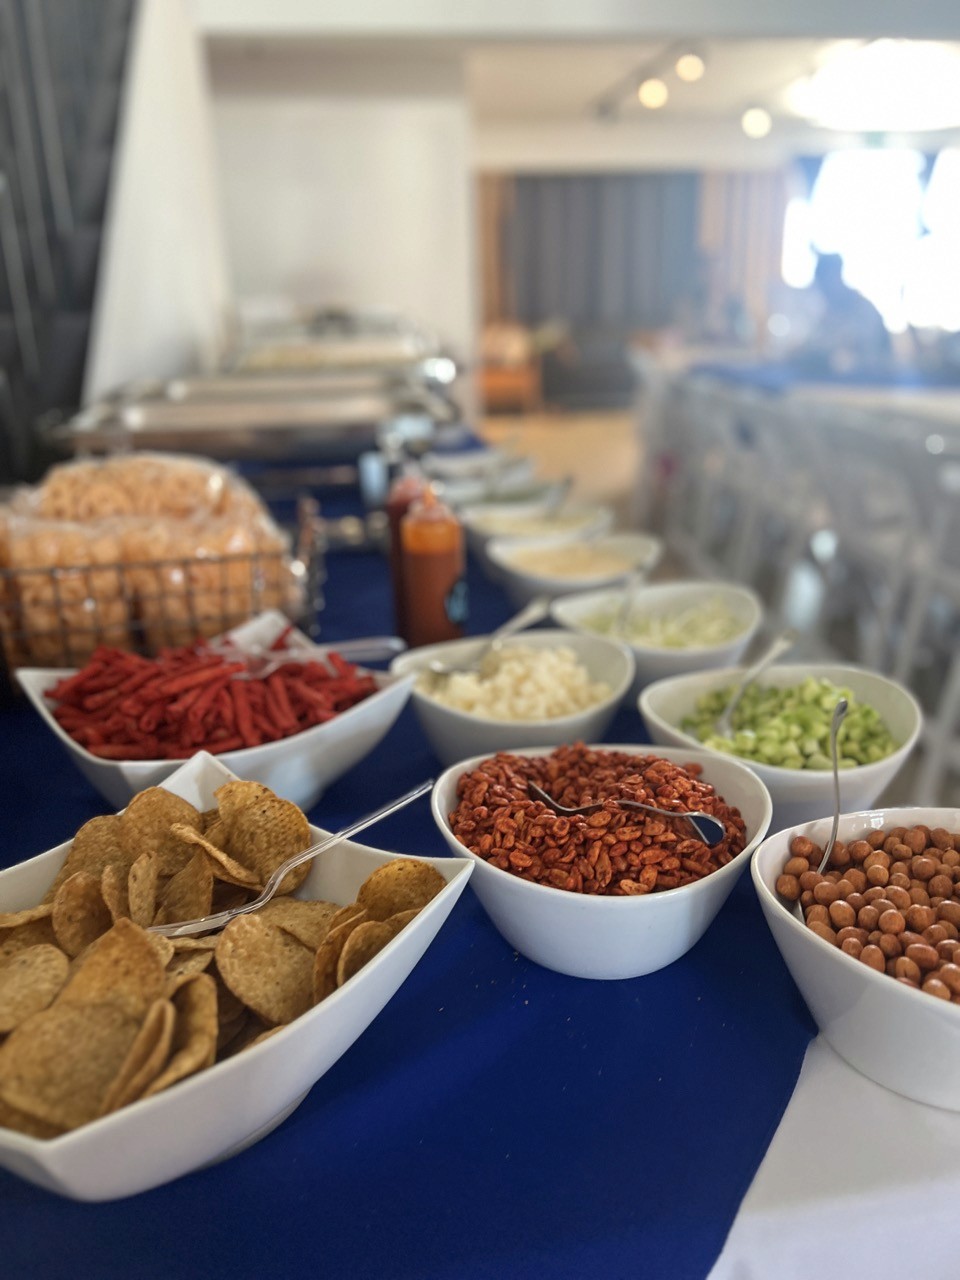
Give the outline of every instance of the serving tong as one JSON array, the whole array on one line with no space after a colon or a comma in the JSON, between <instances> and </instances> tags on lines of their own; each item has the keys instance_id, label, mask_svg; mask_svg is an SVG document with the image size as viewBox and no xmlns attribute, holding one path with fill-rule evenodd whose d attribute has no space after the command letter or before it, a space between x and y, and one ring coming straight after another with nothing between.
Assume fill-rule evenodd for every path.
<instances>
[{"instance_id":1,"label":"serving tong","mask_svg":"<svg viewBox=\"0 0 960 1280\"><path fill-rule=\"evenodd\" d=\"M229 661L243 661L247 669L235 673L235 677L241 679L263 679L285 665L310 661L322 663L331 675L336 673L329 656L333 651L346 660L363 664L392 657L406 650L406 642L398 636L371 636L326 645L302 644L286 649L278 649L247 643L238 644L230 641L209 642L206 647Z\"/></svg>"},{"instance_id":2,"label":"serving tong","mask_svg":"<svg viewBox=\"0 0 960 1280\"><path fill-rule=\"evenodd\" d=\"M773 661L793 647L798 637L797 631L792 628L786 628L777 634L758 658L745 672L716 721L715 731L718 736L728 738L733 736L732 722L734 713L745 691Z\"/></svg>"},{"instance_id":3,"label":"serving tong","mask_svg":"<svg viewBox=\"0 0 960 1280\"><path fill-rule=\"evenodd\" d=\"M274 897L287 873L406 806L430 790L435 782L430 778L406 793L336 832L326 836L318 842L284 861L271 875L259 896L250 902L203 917L188 921L150 926L147 931L171 938L221 931L233 918L257 911Z\"/></svg>"},{"instance_id":4,"label":"serving tong","mask_svg":"<svg viewBox=\"0 0 960 1280\"><path fill-rule=\"evenodd\" d=\"M816 869L819 874L823 873L829 862L837 839L840 817L841 803L839 777L839 763L838 734L840 726L850 707L847 698L840 698L835 706L831 722L830 743L834 789L834 809L831 833L824 850L823 855ZM793 912L801 922L805 923L804 911L798 899L793 905Z\"/></svg>"},{"instance_id":5,"label":"serving tong","mask_svg":"<svg viewBox=\"0 0 960 1280\"><path fill-rule=\"evenodd\" d=\"M687 820L703 843L710 847L717 845L725 837L725 824L712 815L699 811L666 810L637 801L615 797L616 803L623 808L642 811L669 818L681 818ZM535 783L531 781L526 785L531 798L539 800L561 816L589 815L602 809L605 802L596 802L585 805L573 807L562 805Z\"/></svg>"}]
</instances>

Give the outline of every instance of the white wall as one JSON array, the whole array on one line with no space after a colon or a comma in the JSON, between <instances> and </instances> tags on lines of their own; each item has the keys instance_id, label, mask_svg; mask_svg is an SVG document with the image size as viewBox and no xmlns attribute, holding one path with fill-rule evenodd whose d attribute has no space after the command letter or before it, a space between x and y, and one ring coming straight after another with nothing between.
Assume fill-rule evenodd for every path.
<instances>
[{"instance_id":1,"label":"white wall","mask_svg":"<svg viewBox=\"0 0 960 1280\"><path fill-rule=\"evenodd\" d=\"M476 328L469 120L459 59L393 60L362 55L335 58L315 48L311 51L222 48L211 50L212 108L232 288L237 297L285 294L303 302L396 308L431 327L459 353L472 354Z\"/></svg>"},{"instance_id":2,"label":"white wall","mask_svg":"<svg viewBox=\"0 0 960 1280\"><path fill-rule=\"evenodd\" d=\"M84 403L131 381L164 377L214 366L221 350L228 300L221 222L215 182L209 110L201 43L184 0L143 0L133 31L120 125L114 157L84 383Z\"/></svg>"}]
</instances>

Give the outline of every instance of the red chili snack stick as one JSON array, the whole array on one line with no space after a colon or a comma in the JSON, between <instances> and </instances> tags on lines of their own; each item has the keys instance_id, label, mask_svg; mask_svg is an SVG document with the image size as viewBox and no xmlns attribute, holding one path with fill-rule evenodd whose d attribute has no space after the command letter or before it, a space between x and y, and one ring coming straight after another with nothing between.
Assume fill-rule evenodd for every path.
<instances>
[{"instance_id":1,"label":"red chili snack stick","mask_svg":"<svg viewBox=\"0 0 960 1280\"><path fill-rule=\"evenodd\" d=\"M187 758L200 748L219 753L288 737L329 719L376 691L375 679L333 654L332 669L324 663L295 661L278 668L265 679L249 674L245 662L199 645L165 649L152 659L105 647L98 649L84 669L58 682L47 695L58 723L82 746L104 759Z\"/></svg>"}]
</instances>

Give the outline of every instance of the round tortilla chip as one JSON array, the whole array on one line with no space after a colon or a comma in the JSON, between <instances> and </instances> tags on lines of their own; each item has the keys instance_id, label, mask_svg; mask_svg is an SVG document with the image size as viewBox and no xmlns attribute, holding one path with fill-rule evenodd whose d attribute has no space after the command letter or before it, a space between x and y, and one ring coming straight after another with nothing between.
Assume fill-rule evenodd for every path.
<instances>
[{"instance_id":1,"label":"round tortilla chip","mask_svg":"<svg viewBox=\"0 0 960 1280\"><path fill-rule=\"evenodd\" d=\"M175 829L185 846L195 845L202 849L210 860L213 873L217 879L242 888L263 888L255 871L240 863L220 848L212 844L203 836L187 827L178 825Z\"/></svg>"},{"instance_id":2,"label":"round tortilla chip","mask_svg":"<svg viewBox=\"0 0 960 1280\"><path fill-rule=\"evenodd\" d=\"M87 1004L110 1003L122 1007L139 1025L151 1004L162 996L165 982L165 962L153 936L127 920L120 920L90 946L73 972L57 1003Z\"/></svg>"},{"instance_id":3,"label":"round tortilla chip","mask_svg":"<svg viewBox=\"0 0 960 1280\"><path fill-rule=\"evenodd\" d=\"M261 919L286 931L311 950L315 952L329 932L333 916L340 910L336 904L319 900L304 900L284 896L274 898L255 913Z\"/></svg>"},{"instance_id":4,"label":"round tortilla chip","mask_svg":"<svg viewBox=\"0 0 960 1280\"><path fill-rule=\"evenodd\" d=\"M142 1096L150 1097L182 1079L213 1064L216 1054L218 1032L216 984L210 975L201 973L182 985L173 997L173 1004L176 1014L173 1030L172 1053L164 1069L148 1086Z\"/></svg>"},{"instance_id":5,"label":"round tortilla chip","mask_svg":"<svg viewBox=\"0 0 960 1280\"><path fill-rule=\"evenodd\" d=\"M291 856L307 849L312 840L309 822L303 812L291 802L280 798L261 784L250 782L230 782L217 789L216 795L227 834L227 847L232 857L245 866L255 871L261 885L265 884L275 870ZM306 862L285 876L278 891L282 894L290 894L302 884L309 872L310 864Z\"/></svg>"},{"instance_id":6,"label":"round tortilla chip","mask_svg":"<svg viewBox=\"0 0 960 1280\"><path fill-rule=\"evenodd\" d=\"M439 871L430 864L416 859L398 858L380 866L365 879L357 894L357 902L367 910L370 919L384 920L401 911L422 908L446 886L446 881Z\"/></svg>"},{"instance_id":7,"label":"round tortilla chip","mask_svg":"<svg viewBox=\"0 0 960 1280\"><path fill-rule=\"evenodd\" d=\"M345 941L338 960L336 975L337 985L342 986L395 937L395 931L385 923L371 920L363 922L353 929Z\"/></svg>"},{"instance_id":8,"label":"round tortilla chip","mask_svg":"<svg viewBox=\"0 0 960 1280\"><path fill-rule=\"evenodd\" d=\"M70 965L67 955L58 948L44 943L21 950L0 968L0 1033L9 1032L33 1014L49 1006L59 993L68 978Z\"/></svg>"},{"instance_id":9,"label":"round tortilla chip","mask_svg":"<svg viewBox=\"0 0 960 1280\"><path fill-rule=\"evenodd\" d=\"M367 920L365 909L361 908L338 924L332 927L318 949L315 956L312 979L314 1004L318 1003L337 989L337 970L340 956L347 939L354 930Z\"/></svg>"},{"instance_id":10,"label":"round tortilla chip","mask_svg":"<svg viewBox=\"0 0 960 1280\"><path fill-rule=\"evenodd\" d=\"M83 871L99 879L105 867L112 864L128 869L137 853L129 851L124 839L123 826L119 815L112 814L92 818L83 824L77 832L60 870L44 898L43 902L52 902L61 884L73 874Z\"/></svg>"},{"instance_id":11,"label":"round tortilla chip","mask_svg":"<svg viewBox=\"0 0 960 1280\"><path fill-rule=\"evenodd\" d=\"M174 1005L167 999L159 999L151 1005L124 1062L110 1086L101 1105L100 1115L105 1115L138 1099L162 1069L170 1053L175 1019Z\"/></svg>"},{"instance_id":12,"label":"round tortilla chip","mask_svg":"<svg viewBox=\"0 0 960 1280\"><path fill-rule=\"evenodd\" d=\"M100 881L101 894L114 922L122 918L131 918L131 912L128 891L128 873L120 866L112 864L104 868Z\"/></svg>"},{"instance_id":13,"label":"round tortilla chip","mask_svg":"<svg viewBox=\"0 0 960 1280\"><path fill-rule=\"evenodd\" d=\"M145 852L137 857L130 868L127 885L127 891L130 917L134 923L146 928L150 925L156 912L159 870L159 858L151 852Z\"/></svg>"},{"instance_id":14,"label":"round tortilla chip","mask_svg":"<svg viewBox=\"0 0 960 1280\"><path fill-rule=\"evenodd\" d=\"M119 1003L69 1003L60 998L54 1004L21 1023L0 1046L0 1098L8 1105L44 1123L69 1131L97 1117L111 1084L125 1060L139 1032L142 1018L135 1018Z\"/></svg>"},{"instance_id":15,"label":"round tortilla chip","mask_svg":"<svg viewBox=\"0 0 960 1280\"><path fill-rule=\"evenodd\" d=\"M0 1098L0 1128L6 1128L25 1135L41 1139L48 1139L59 1136L64 1132L63 1127L47 1124L10 1106Z\"/></svg>"},{"instance_id":16,"label":"round tortilla chip","mask_svg":"<svg viewBox=\"0 0 960 1280\"><path fill-rule=\"evenodd\" d=\"M52 902L43 906L44 914L10 925L0 925L0 967L7 963L12 957L25 948L43 944L57 946L52 924ZM6 918L10 919L18 915L29 915L29 912L9 914Z\"/></svg>"},{"instance_id":17,"label":"round tortilla chip","mask_svg":"<svg viewBox=\"0 0 960 1280\"><path fill-rule=\"evenodd\" d=\"M110 929L114 921L101 889L100 877L81 871L66 878L59 887L53 901L52 926L58 945L71 957L79 955L85 948Z\"/></svg>"},{"instance_id":18,"label":"round tortilla chip","mask_svg":"<svg viewBox=\"0 0 960 1280\"><path fill-rule=\"evenodd\" d=\"M162 892L153 924L170 924L198 919L210 915L213 885L213 873L205 850L198 849L188 863L168 881Z\"/></svg>"},{"instance_id":19,"label":"round tortilla chip","mask_svg":"<svg viewBox=\"0 0 960 1280\"><path fill-rule=\"evenodd\" d=\"M192 852L173 831L174 825L182 825L199 831L203 824L202 815L192 804L162 787L150 787L134 796L125 810L119 817L124 845L130 852L130 862L146 851L153 854L158 858L158 871L162 876L175 874L192 858Z\"/></svg>"},{"instance_id":20,"label":"round tortilla chip","mask_svg":"<svg viewBox=\"0 0 960 1280\"><path fill-rule=\"evenodd\" d=\"M240 916L229 922L220 935L216 947L216 962L221 978L234 995L270 1025L292 1021L312 1005L313 953L285 931L251 916Z\"/></svg>"}]
</instances>

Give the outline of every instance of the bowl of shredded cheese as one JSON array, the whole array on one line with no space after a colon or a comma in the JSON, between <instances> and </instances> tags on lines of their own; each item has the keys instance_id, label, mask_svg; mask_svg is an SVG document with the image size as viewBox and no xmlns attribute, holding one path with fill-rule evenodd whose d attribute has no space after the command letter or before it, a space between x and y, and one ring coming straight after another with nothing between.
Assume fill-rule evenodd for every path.
<instances>
[{"instance_id":1,"label":"bowl of shredded cheese","mask_svg":"<svg viewBox=\"0 0 960 1280\"><path fill-rule=\"evenodd\" d=\"M647 683L669 676L734 664L741 658L763 621L764 611L760 598L749 588L727 582L693 580L651 584L644 583L634 590L621 587L568 595L554 600L550 610L555 622L578 633L601 635L630 645L635 661L635 674L631 692L634 697Z\"/></svg>"},{"instance_id":2,"label":"bowl of shredded cheese","mask_svg":"<svg viewBox=\"0 0 960 1280\"><path fill-rule=\"evenodd\" d=\"M511 638L485 654L476 669L443 676L435 675L428 666L434 658L450 664L472 662L486 646L486 636L415 648L398 656L391 665L391 675L416 674L410 698L423 730L437 758L447 765L471 755L526 746L553 745L576 740L595 741L603 734L632 685L634 662L629 646L612 639L554 629L528 631Z\"/></svg>"}]
</instances>

